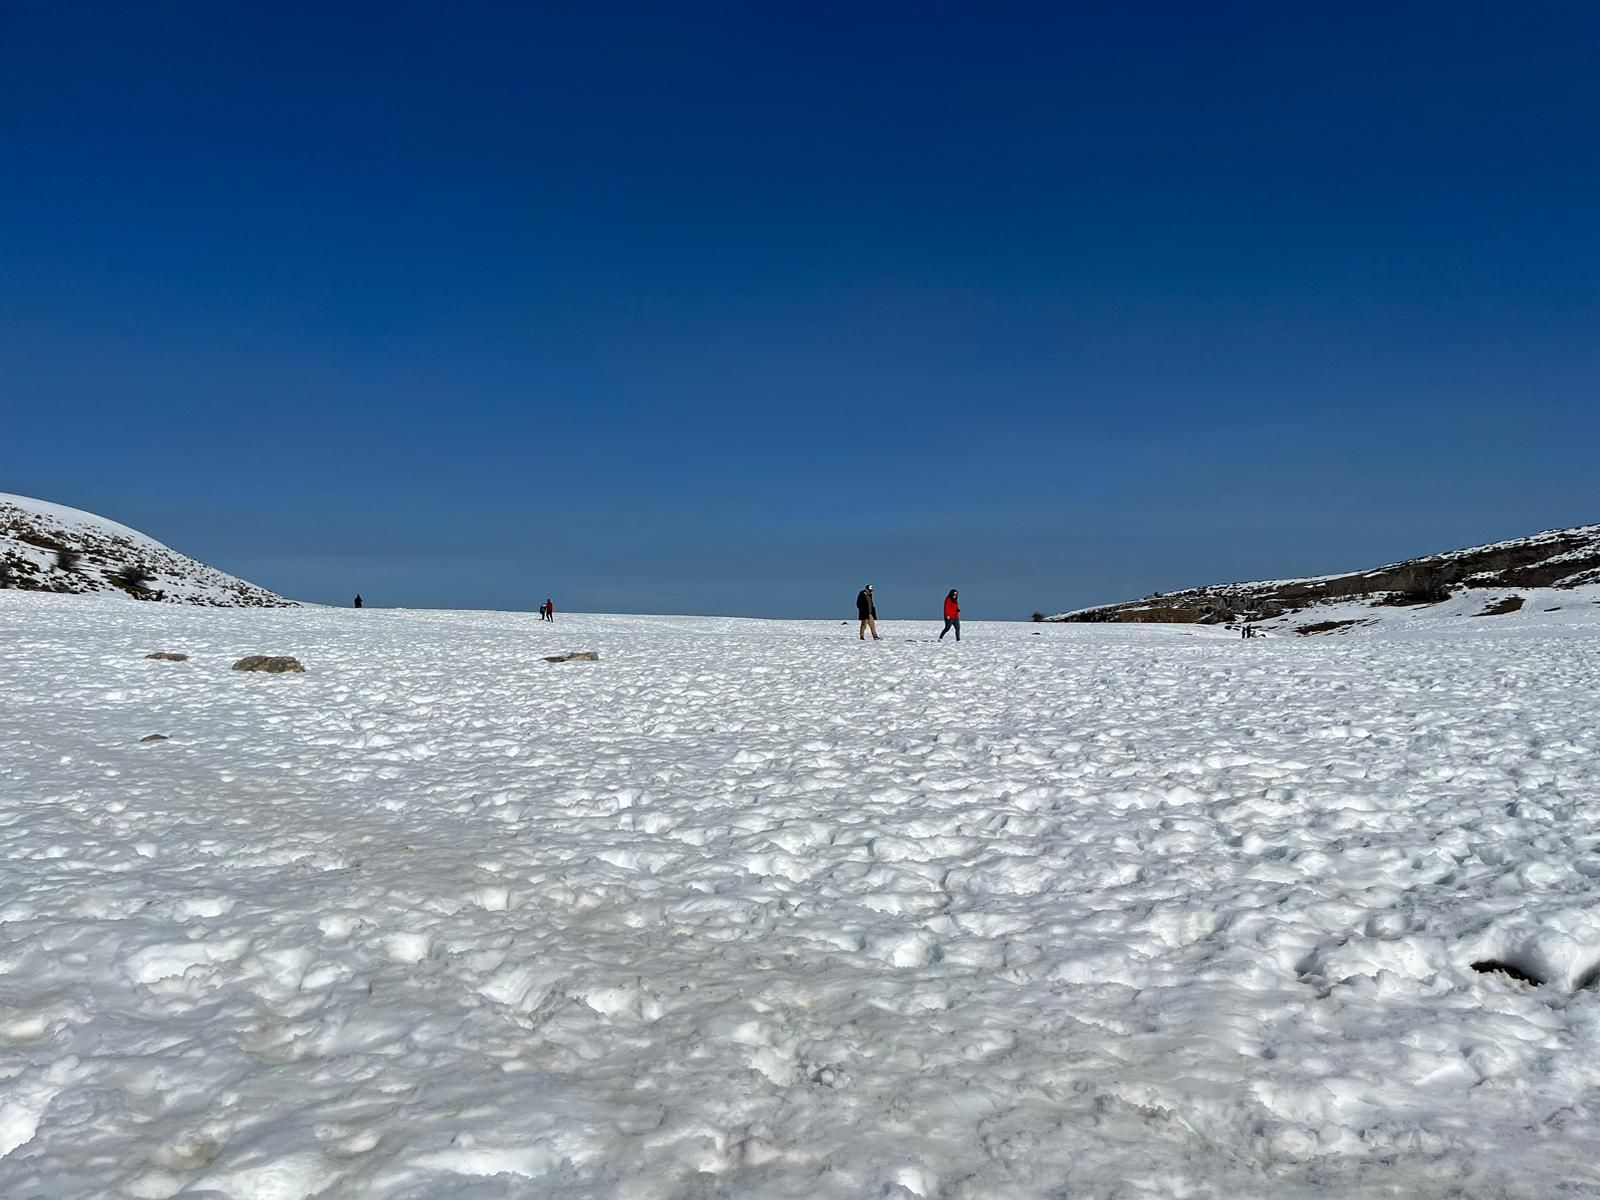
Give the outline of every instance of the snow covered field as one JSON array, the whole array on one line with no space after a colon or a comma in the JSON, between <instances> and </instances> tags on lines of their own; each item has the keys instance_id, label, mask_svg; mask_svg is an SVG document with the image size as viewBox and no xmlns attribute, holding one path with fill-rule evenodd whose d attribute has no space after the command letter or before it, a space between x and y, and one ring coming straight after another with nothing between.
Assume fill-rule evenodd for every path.
<instances>
[{"instance_id":1,"label":"snow covered field","mask_svg":"<svg viewBox=\"0 0 1600 1200\"><path fill-rule=\"evenodd\" d=\"M1251 640L1194 627L969 625L965 644L933 644L938 622L888 622L880 645L837 623L436 612L212 609L0 592L0 1196L303 1200L601 1198L1547 1197L1600 1195L1600 621L1600 609L1439 620L1333 637ZM235 674L228 665L251 652L299 656L306 675ZM542 654L597 648L601 662L548 665ZM1486 958L1506 962L1544 985L1470 968ZM146 661L157 649L190 653L186 663Z\"/></svg>"}]
</instances>

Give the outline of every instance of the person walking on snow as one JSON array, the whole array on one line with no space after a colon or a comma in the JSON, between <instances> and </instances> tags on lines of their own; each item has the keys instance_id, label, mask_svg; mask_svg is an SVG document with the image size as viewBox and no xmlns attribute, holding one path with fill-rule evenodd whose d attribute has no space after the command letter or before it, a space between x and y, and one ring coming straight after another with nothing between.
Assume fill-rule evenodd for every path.
<instances>
[{"instance_id":1,"label":"person walking on snow","mask_svg":"<svg viewBox=\"0 0 1600 1200\"><path fill-rule=\"evenodd\" d=\"M543 608L544 614L544 619L553 622L553 600L547 598Z\"/></svg>"},{"instance_id":2,"label":"person walking on snow","mask_svg":"<svg viewBox=\"0 0 1600 1200\"><path fill-rule=\"evenodd\" d=\"M937 640L942 640L945 635L953 629L955 633L955 639L958 643L961 639L960 624L960 611L958 599L959 592L955 589L951 589L944 601L944 626Z\"/></svg>"},{"instance_id":3,"label":"person walking on snow","mask_svg":"<svg viewBox=\"0 0 1600 1200\"><path fill-rule=\"evenodd\" d=\"M353 601L353 607L359 609L363 607L363 601L360 594L356 594Z\"/></svg>"},{"instance_id":4,"label":"person walking on snow","mask_svg":"<svg viewBox=\"0 0 1600 1200\"><path fill-rule=\"evenodd\" d=\"M869 628L874 640L881 640L876 627L876 612L872 585L868 584L859 593L856 601L860 623L859 638L864 641Z\"/></svg>"}]
</instances>

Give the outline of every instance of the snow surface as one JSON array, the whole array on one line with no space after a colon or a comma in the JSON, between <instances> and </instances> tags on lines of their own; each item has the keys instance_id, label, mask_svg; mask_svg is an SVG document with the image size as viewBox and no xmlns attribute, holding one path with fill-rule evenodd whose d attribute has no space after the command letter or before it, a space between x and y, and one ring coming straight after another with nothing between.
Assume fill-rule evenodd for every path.
<instances>
[{"instance_id":1,"label":"snow surface","mask_svg":"<svg viewBox=\"0 0 1600 1200\"><path fill-rule=\"evenodd\" d=\"M558 1198L1533 1197L1600 1195L1600 988L1600 796L1600 610L1427 622L1340 637L1256 639L1190 626L968 624L964 644L932 641L939 622L885 624L884 643L858 642L852 624L492 613L186 608L100 596L0 595L0 1196L372 1200ZM231 673L231 661L254 652L297 655L306 675ZM1492 957L1545 981L1537 987L1469 965ZM546 664L543 654L599 649L599 663ZM146 661L157 649L190 653L185 663Z\"/></svg>"},{"instance_id":2,"label":"snow surface","mask_svg":"<svg viewBox=\"0 0 1600 1200\"><path fill-rule=\"evenodd\" d=\"M1438 603L1415 606L1378 605L1360 598L1323 603L1253 624L1258 630L1274 636L1293 635L1299 627L1326 621L1352 621L1358 624L1327 636L1347 636L1357 630L1364 636L1412 638L1417 636L1462 638L1519 636L1529 632L1547 633L1557 627L1573 625L1588 627L1600 619L1600 584L1566 588L1504 588L1463 590ZM1523 607L1514 613L1490 615L1485 611L1513 596L1522 599Z\"/></svg>"}]
</instances>

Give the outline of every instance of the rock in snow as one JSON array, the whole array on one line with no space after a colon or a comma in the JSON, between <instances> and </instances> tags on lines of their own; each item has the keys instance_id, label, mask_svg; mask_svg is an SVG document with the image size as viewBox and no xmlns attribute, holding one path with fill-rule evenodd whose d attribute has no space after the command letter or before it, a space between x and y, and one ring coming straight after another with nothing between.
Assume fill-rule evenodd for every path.
<instances>
[{"instance_id":1,"label":"rock in snow","mask_svg":"<svg viewBox=\"0 0 1600 1200\"><path fill-rule=\"evenodd\" d=\"M145 655L145 659L170 662L183 662L188 661L189 657L187 654L175 652L153 652Z\"/></svg>"},{"instance_id":2,"label":"rock in snow","mask_svg":"<svg viewBox=\"0 0 1600 1200\"><path fill-rule=\"evenodd\" d=\"M25 497L0 492L0 588L75 594L102 592L144 600L218 606L273 607L292 606L294 602L190 558L137 531L90 513Z\"/></svg>"},{"instance_id":3,"label":"rock in snow","mask_svg":"<svg viewBox=\"0 0 1600 1200\"><path fill-rule=\"evenodd\" d=\"M235 662L232 666L233 671L277 673L304 672L304 667L295 657L286 656L249 655Z\"/></svg>"},{"instance_id":4,"label":"rock in snow","mask_svg":"<svg viewBox=\"0 0 1600 1200\"><path fill-rule=\"evenodd\" d=\"M559 663L585 661L599 661L600 655L595 651L575 651L552 656L546 656L544 661L551 663Z\"/></svg>"},{"instance_id":5,"label":"rock in snow","mask_svg":"<svg viewBox=\"0 0 1600 1200\"><path fill-rule=\"evenodd\" d=\"M249 612L4 592L0 686L0 1197L207 1197L216 1200L685 1200L689 1197L1287 1200L1600 1196L1600 875L1595 826L1600 793L1600 607L1447 618L1313 637L1254 639L1188 626L970 624L961 645L931 643L938 624L887 623L869 646L833 623L564 615L562 631L605 654L606 672L550 672L527 645L548 636L530 615L310 609ZM131 647L293 645L319 668L291 687L242 687L225 672L149 670ZM182 754L150 752L135 739L155 723L183 731Z\"/></svg>"}]
</instances>

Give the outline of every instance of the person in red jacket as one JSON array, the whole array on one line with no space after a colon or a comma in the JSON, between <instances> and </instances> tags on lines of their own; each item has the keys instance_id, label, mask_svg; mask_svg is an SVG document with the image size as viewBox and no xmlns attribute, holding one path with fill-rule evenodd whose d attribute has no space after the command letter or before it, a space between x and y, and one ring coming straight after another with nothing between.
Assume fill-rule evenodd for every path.
<instances>
[{"instance_id":1,"label":"person in red jacket","mask_svg":"<svg viewBox=\"0 0 1600 1200\"><path fill-rule=\"evenodd\" d=\"M944 627L939 636L938 640L942 640L945 635L953 629L955 633L955 638L958 643L961 639L960 622L959 592L955 589L951 589L944 601Z\"/></svg>"},{"instance_id":2,"label":"person in red jacket","mask_svg":"<svg viewBox=\"0 0 1600 1200\"><path fill-rule=\"evenodd\" d=\"M544 607L544 619L553 622L553 600L547 598Z\"/></svg>"}]
</instances>

